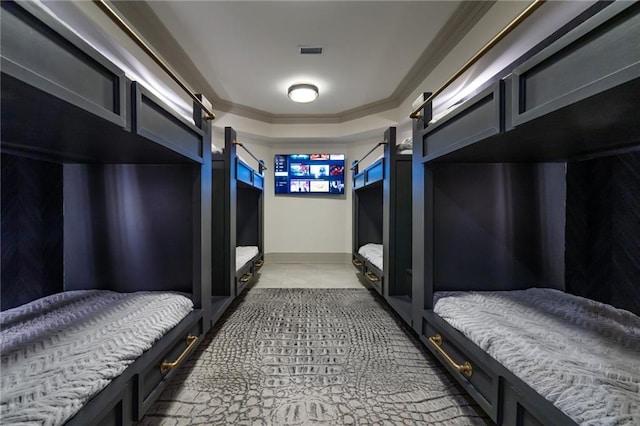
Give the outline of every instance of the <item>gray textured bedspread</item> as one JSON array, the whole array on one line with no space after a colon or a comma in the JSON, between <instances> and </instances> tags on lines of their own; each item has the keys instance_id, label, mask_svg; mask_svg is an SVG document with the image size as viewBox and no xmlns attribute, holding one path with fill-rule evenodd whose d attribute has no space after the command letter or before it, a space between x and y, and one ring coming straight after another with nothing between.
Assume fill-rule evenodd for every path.
<instances>
[{"instance_id":1,"label":"gray textured bedspread","mask_svg":"<svg viewBox=\"0 0 640 426\"><path fill-rule=\"evenodd\" d=\"M587 299L571 295L557 290L532 288L520 291L488 292L436 292L434 312L445 320L579 424L594 425L640 425L640 318L629 312Z\"/></svg>"},{"instance_id":2,"label":"gray textured bedspread","mask_svg":"<svg viewBox=\"0 0 640 426\"><path fill-rule=\"evenodd\" d=\"M247 263L257 255L259 254L259 250L257 246L237 246L236 249L236 273Z\"/></svg>"},{"instance_id":3,"label":"gray textured bedspread","mask_svg":"<svg viewBox=\"0 0 640 426\"><path fill-rule=\"evenodd\" d=\"M370 262L375 266L381 271L383 271L383 245L381 244L368 243L359 248L358 253Z\"/></svg>"},{"instance_id":4,"label":"gray textured bedspread","mask_svg":"<svg viewBox=\"0 0 640 426\"><path fill-rule=\"evenodd\" d=\"M193 310L193 304L188 298L174 293L147 292L127 293L93 290L83 290L60 293L40 299L25 305L0 313L1 390L0 424L28 424L59 425L71 418L83 404L119 375L145 351Z\"/></svg>"}]
</instances>

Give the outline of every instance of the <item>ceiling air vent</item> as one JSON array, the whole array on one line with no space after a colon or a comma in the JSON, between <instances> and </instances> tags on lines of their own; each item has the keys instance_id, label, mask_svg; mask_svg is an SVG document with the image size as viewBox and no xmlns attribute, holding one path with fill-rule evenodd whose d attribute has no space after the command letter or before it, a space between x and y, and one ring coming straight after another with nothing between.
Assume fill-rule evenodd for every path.
<instances>
[{"instance_id":1,"label":"ceiling air vent","mask_svg":"<svg viewBox=\"0 0 640 426\"><path fill-rule=\"evenodd\" d=\"M319 55L323 53L323 48L321 47L299 47L299 51L300 55Z\"/></svg>"}]
</instances>

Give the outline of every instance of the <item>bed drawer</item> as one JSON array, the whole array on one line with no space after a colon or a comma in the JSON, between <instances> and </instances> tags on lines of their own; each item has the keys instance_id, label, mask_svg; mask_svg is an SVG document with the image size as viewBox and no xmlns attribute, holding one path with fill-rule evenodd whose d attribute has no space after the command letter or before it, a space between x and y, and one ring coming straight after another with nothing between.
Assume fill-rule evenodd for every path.
<instances>
[{"instance_id":1,"label":"bed drawer","mask_svg":"<svg viewBox=\"0 0 640 426\"><path fill-rule=\"evenodd\" d=\"M636 78L640 77L640 49L637 44L640 37L640 4L629 2L616 2L599 13L515 69L513 73L513 117L514 125L519 125L599 93Z\"/></svg>"},{"instance_id":2,"label":"bed drawer","mask_svg":"<svg viewBox=\"0 0 640 426\"><path fill-rule=\"evenodd\" d=\"M363 272L364 268L365 259L357 253L353 253L352 256L352 263L356 268L359 272Z\"/></svg>"},{"instance_id":3,"label":"bed drawer","mask_svg":"<svg viewBox=\"0 0 640 426\"><path fill-rule=\"evenodd\" d=\"M202 314L200 312L190 323L178 325L179 329L171 330L170 334L164 337L169 339L164 349L160 351L140 374L138 380L137 421L141 418L150 406L157 398L173 375L175 374L183 360L193 353L199 343L204 332L204 327ZM162 344L164 339L155 344Z\"/></svg>"},{"instance_id":4,"label":"bed drawer","mask_svg":"<svg viewBox=\"0 0 640 426\"><path fill-rule=\"evenodd\" d=\"M428 312L423 319L421 340L438 359L453 375L491 418L493 421L497 421L498 411L499 376L487 366L487 364L474 355L471 347L472 343L461 334L431 312Z\"/></svg>"},{"instance_id":5,"label":"bed drawer","mask_svg":"<svg viewBox=\"0 0 640 426\"><path fill-rule=\"evenodd\" d=\"M501 424L517 426L543 426L549 423L545 423L537 418L535 415L530 412L524 404L523 398L518 394L512 386L507 383L504 383L502 392L503 398L501 420Z\"/></svg>"},{"instance_id":6,"label":"bed drawer","mask_svg":"<svg viewBox=\"0 0 640 426\"><path fill-rule=\"evenodd\" d=\"M36 6L27 2L19 4L3 0L1 17L2 61L2 72L11 76L82 109L122 127L126 126L125 92L126 85L124 72L118 68L70 30Z\"/></svg>"},{"instance_id":7,"label":"bed drawer","mask_svg":"<svg viewBox=\"0 0 640 426\"><path fill-rule=\"evenodd\" d=\"M576 423L552 404L519 380L520 379L501 379L501 399L499 420L498 423L502 425L525 426L544 426L548 425L561 426L575 426ZM514 381L512 384L510 380Z\"/></svg>"},{"instance_id":8,"label":"bed drawer","mask_svg":"<svg viewBox=\"0 0 640 426\"><path fill-rule=\"evenodd\" d=\"M383 295L384 283L384 274L379 270L375 266L371 265L369 261L365 261L363 267L362 272L364 277L377 292L381 295Z\"/></svg>"},{"instance_id":9,"label":"bed drawer","mask_svg":"<svg viewBox=\"0 0 640 426\"><path fill-rule=\"evenodd\" d=\"M442 118L434 124L429 126L424 134L422 143L423 151L423 161L431 160L461 148L488 137L504 131L504 85L503 81L498 81L469 99L460 107L449 115Z\"/></svg>"},{"instance_id":10,"label":"bed drawer","mask_svg":"<svg viewBox=\"0 0 640 426\"><path fill-rule=\"evenodd\" d=\"M121 376L116 378L105 388L88 400L80 410L64 424L66 426L84 426L88 425L103 426L127 426L133 424L133 378L125 372Z\"/></svg>"},{"instance_id":11,"label":"bed drawer","mask_svg":"<svg viewBox=\"0 0 640 426\"><path fill-rule=\"evenodd\" d=\"M243 292L247 285L254 281L255 277L256 270L256 266L253 262L249 262L240 270L236 274L236 279L235 277L236 285L236 296L240 295Z\"/></svg>"}]
</instances>

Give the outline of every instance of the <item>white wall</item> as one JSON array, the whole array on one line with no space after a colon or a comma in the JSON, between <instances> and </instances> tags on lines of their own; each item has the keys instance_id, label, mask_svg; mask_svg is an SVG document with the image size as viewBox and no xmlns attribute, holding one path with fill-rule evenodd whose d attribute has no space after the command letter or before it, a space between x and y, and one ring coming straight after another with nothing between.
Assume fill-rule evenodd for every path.
<instances>
[{"instance_id":1,"label":"white wall","mask_svg":"<svg viewBox=\"0 0 640 426\"><path fill-rule=\"evenodd\" d=\"M373 147L383 137L382 133L378 138L367 139L346 143L335 143L329 140L323 142L305 143L268 143L248 137L239 138L257 157L264 160L268 168L265 175L264 221L265 243L265 253L350 253L352 241L352 174L349 164L359 159ZM273 159L275 154L289 154L292 153L346 153L345 194L342 196L316 196L274 195ZM365 167L382 154L383 149L379 148L361 163ZM248 155L241 153L242 157L248 160ZM218 138L214 143L222 144Z\"/></svg>"}]
</instances>

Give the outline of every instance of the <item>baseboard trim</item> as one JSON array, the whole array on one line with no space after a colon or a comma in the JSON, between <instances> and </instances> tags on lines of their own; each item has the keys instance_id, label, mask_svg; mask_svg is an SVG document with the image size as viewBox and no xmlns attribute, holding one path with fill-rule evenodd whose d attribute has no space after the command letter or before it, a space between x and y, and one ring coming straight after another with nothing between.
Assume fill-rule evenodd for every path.
<instances>
[{"instance_id":1,"label":"baseboard trim","mask_svg":"<svg viewBox=\"0 0 640 426\"><path fill-rule=\"evenodd\" d=\"M265 262L270 263L323 263L321 264L330 263L338 263L340 264L345 263L349 264L351 260L351 253L265 253Z\"/></svg>"}]
</instances>

